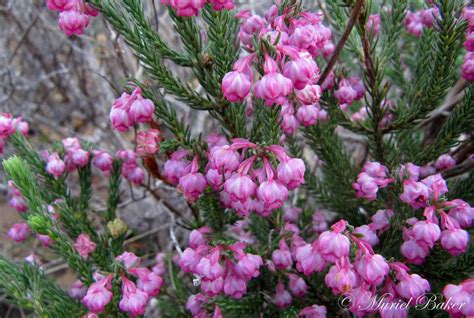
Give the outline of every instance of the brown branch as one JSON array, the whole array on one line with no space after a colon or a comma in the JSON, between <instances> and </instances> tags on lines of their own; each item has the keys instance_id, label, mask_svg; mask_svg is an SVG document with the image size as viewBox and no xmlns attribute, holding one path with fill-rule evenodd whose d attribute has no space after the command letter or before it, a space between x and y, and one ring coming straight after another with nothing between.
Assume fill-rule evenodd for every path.
<instances>
[{"instance_id":1,"label":"brown branch","mask_svg":"<svg viewBox=\"0 0 474 318\"><path fill-rule=\"evenodd\" d=\"M470 171L474 170L474 159L468 159L462 163L452 168L442 171L441 174L444 179L448 179L453 177L458 176Z\"/></svg>"},{"instance_id":2,"label":"brown branch","mask_svg":"<svg viewBox=\"0 0 474 318\"><path fill-rule=\"evenodd\" d=\"M353 10L347 25L335 49L334 53L322 74L318 82L319 85L323 83L329 75L338 59L341 52L351 32L357 21L360 11L362 7L366 0L357 0L353 8Z\"/></svg>"}]
</instances>

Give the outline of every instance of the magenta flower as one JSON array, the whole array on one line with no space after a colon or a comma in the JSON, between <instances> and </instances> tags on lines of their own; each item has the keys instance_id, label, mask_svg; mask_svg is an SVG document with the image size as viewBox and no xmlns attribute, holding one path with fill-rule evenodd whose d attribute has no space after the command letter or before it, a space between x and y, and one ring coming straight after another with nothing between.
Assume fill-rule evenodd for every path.
<instances>
[{"instance_id":1,"label":"magenta flower","mask_svg":"<svg viewBox=\"0 0 474 318\"><path fill-rule=\"evenodd\" d=\"M111 291L110 292L111 287L112 275L110 275L94 283L88 288L86 294L82 300L82 302L90 311L94 313L98 313L102 312L112 299L113 295Z\"/></svg>"},{"instance_id":2,"label":"magenta flower","mask_svg":"<svg viewBox=\"0 0 474 318\"><path fill-rule=\"evenodd\" d=\"M130 313L131 317L136 317L144 314L148 300L148 294L141 290L137 288L135 284L124 276L122 276L122 298L119 303L119 307L121 311Z\"/></svg>"},{"instance_id":3,"label":"magenta flower","mask_svg":"<svg viewBox=\"0 0 474 318\"><path fill-rule=\"evenodd\" d=\"M85 234L80 234L76 239L75 244L74 242L74 247L79 254L85 259L87 259L89 255L93 253L94 252L96 248L96 244L90 239L89 235Z\"/></svg>"},{"instance_id":4,"label":"magenta flower","mask_svg":"<svg viewBox=\"0 0 474 318\"><path fill-rule=\"evenodd\" d=\"M291 295L284 287L283 283L279 280L276 288L276 292L273 297L273 301L277 307L282 308L284 308L292 304L292 299Z\"/></svg>"},{"instance_id":5,"label":"magenta flower","mask_svg":"<svg viewBox=\"0 0 474 318\"><path fill-rule=\"evenodd\" d=\"M27 223L17 223L12 225L8 232L8 237L12 240L18 243L23 241L26 240L26 239L30 232L30 229Z\"/></svg>"}]
</instances>

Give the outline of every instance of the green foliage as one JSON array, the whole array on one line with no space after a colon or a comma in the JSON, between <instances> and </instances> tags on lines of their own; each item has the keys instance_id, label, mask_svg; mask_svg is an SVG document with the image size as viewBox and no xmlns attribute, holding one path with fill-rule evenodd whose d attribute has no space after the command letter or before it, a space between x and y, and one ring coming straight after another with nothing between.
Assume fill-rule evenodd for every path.
<instances>
[{"instance_id":1,"label":"green foliage","mask_svg":"<svg viewBox=\"0 0 474 318\"><path fill-rule=\"evenodd\" d=\"M70 317L71 313L77 313L78 315L85 314L85 309L78 303L74 301L62 290L54 283L46 278L41 268L36 265L25 262L18 265L11 262L0 256L0 274L1 280L0 287L0 291L7 294L6 301L19 306L33 313L37 317L57 317L61 318L66 317Z\"/></svg>"}]
</instances>

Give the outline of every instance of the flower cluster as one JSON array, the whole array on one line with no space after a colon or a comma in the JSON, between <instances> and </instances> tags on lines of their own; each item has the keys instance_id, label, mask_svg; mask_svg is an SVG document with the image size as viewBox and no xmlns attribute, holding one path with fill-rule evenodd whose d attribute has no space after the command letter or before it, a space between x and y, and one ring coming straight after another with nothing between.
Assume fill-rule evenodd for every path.
<instances>
[{"instance_id":1,"label":"flower cluster","mask_svg":"<svg viewBox=\"0 0 474 318\"><path fill-rule=\"evenodd\" d=\"M29 128L29 124L27 122L23 121L21 117L15 118L14 119L10 113L0 113L0 154L3 153L6 140L9 136L16 132L20 133L24 136L28 135Z\"/></svg>"},{"instance_id":2,"label":"flower cluster","mask_svg":"<svg viewBox=\"0 0 474 318\"><path fill-rule=\"evenodd\" d=\"M75 34L79 35L83 34L84 29L89 25L89 16L96 17L100 12L83 0L46 0L46 4L49 9L53 11L59 11L59 19L58 23L60 28L66 35L70 36Z\"/></svg>"},{"instance_id":3,"label":"flower cluster","mask_svg":"<svg viewBox=\"0 0 474 318\"><path fill-rule=\"evenodd\" d=\"M46 171L51 175L57 178L63 175L64 171L71 172L78 168L83 168L88 164L90 157L90 152L87 151L81 148L80 141L76 138L67 138L62 141L65 152L64 158L62 160L58 153L54 152L50 154L47 152L43 153L46 163Z\"/></svg>"},{"instance_id":4,"label":"flower cluster","mask_svg":"<svg viewBox=\"0 0 474 318\"><path fill-rule=\"evenodd\" d=\"M278 9L274 5L264 16L253 15L248 11L242 11L237 16L242 19L239 38L250 54L238 60L234 65L233 71L226 74L222 82L222 93L231 102L242 102L251 92L253 80L255 76L253 64L259 63L254 46L254 39L270 41L269 45L273 45L277 53L275 60L269 53L264 53L263 68L263 75L253 84L253 92L255 97L264 100L266 106L282 105L282 130L287 134L293 134L301 123L305 127L316 124L318 119L327 120L327 113L318 104L323 89L317 84L319 77L319 68L313 59L319 55L329 56L334 51L334 46L331 41L332 35L330 29L324 26L320 15L304 12L298 19L292 18L288 26L285 22L288 12L278 16Z\"/></svg>"},{"instance_id":5,"label":"flower cluster","mask_svg":"<svg viewBox=\"0 0 474 318\"><path fill-rule=\"evenodd\" d=\"M124 92L121 97L115 100L109 115L113 128L121 132L125 132L136 123L143 123L150 122L155 108L153 103L151 100L143 98L140 87L136 87L132 93L132 95Z\"/></svg>"},{"instance_id":6,"label":"flower cluster","mask_svg":"<svg viewBox=\"0 0 474 318\"><path fill-rule=\"evenodd\" d=\"M244 252L246 244L241 242L230 245L224 245L212 246L208 245L205 234L211 231L207 227L196 230L193 230L190 235L189 247L185 250L180 258L179 263L182 270L187 273L192 273L199 276L201 280L201 292L208 297L213 297L223 293L228 296L237 299L241 298L247 292L247 283L253 278L260 276L259 268L264 264L260 256Z\"/></svg>"},{"instance_id":7,"label":"flower cluster","mask_svg":"<svg viewBox=\"0 0 474 318\"><path fill-rule=\"evenodd\" d=\"M466 39L464 45L467 52L464 57L462 66L461 71L463 78L471 82L474 82L474 7L466 6L463 10L463 18L467 20L468 27L466 35Z\"/></svg>"},{"instance_id":8,"label":"flower cluster","mask_svg":"<svg viewBox=\"0 0 474 318\"><path fill-rule=\"evenodd\" d=\"M125 269L117 278L112 274L105 276L98 274L95 275L96 281L86 289L80 281L76 282L70 294L77 298L82 298L82 303L88 308L91 313L100 313L104 311L106 306L110 303L113 297L112 288L112 284L121 283L121 299L119 303L119 307L121 311L129 314L132 318L144 314L146 306L151 298L155 297L159 294L163 281L159 274L144 267L139 267L141 260L131 252L126 252L116 257L116 261L122 264ZM137 281L132 281L131 276Z\"/></svg>"},{"instance_id":9,"label":"flower cluster","mask_svg":"<svg viewBox=\"0 0 474 318\"><path fill-rule=\"evenodd\" d=\"M388 177L388 169L384 166L377 162L367 162L364 166L362 170L359 174L357 178L357 182L353 183L352 186L356 191L356 196L360 198L361 197L366 199L372 201L376 199L379 188L384 188L390 183L394 181L394 179Z\"/></svg>"}]
</instances>

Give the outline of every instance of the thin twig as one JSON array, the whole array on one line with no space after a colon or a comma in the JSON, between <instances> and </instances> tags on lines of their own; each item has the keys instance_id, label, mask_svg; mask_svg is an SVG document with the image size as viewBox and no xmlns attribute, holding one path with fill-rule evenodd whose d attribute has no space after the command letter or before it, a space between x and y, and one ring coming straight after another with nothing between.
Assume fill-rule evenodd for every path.
<instances>
[{"instance_id":1,"label":"thin twig","mask_svg":"<svg viewBox=\"0 0 474 318\"><path fill-rule=\"evenodd\" d=\"M335 49L334 53L322 74L317 84L322 84L326 79L332 70L339 57L340 54L349 36L357 21L360 11L365 0L358 0L355 4L351 15L347 25Z\"/></svg>"}]
</instances>

